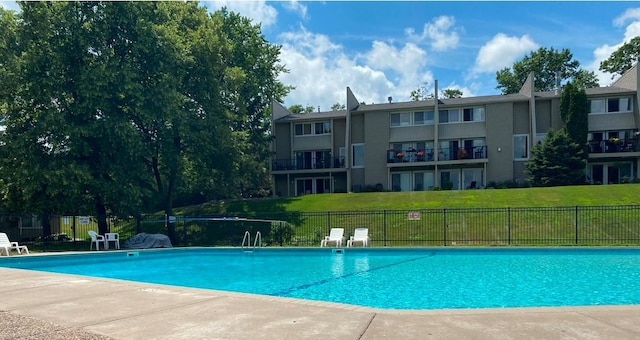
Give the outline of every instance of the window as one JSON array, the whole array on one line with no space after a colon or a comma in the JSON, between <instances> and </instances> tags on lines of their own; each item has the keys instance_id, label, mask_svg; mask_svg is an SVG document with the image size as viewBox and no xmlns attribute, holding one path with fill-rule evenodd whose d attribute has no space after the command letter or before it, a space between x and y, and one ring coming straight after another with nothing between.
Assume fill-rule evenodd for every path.
<instances>
[{"instance_id":1,"label":"window","mask_svg":"<svg viewBox=\"0 0 640 340\"><path fill-rule=\"evenodd\" d=\"M295 124L295 135L297 136L314 135L331 134L331 121L326 122L308 123L303 123Z\"/></svg>"},{"instance_id":2,"label":"window","mask_svg":"<svg viewBox=\"0 0 640 340\"><path fill-rule=\"evenodd\" d=\"M478 189L484 187L483 178L483 173L484 173L483 169L463 169L463 189Z\"/></svg>"},{"instance_id":3,"label":"window","mask_svg":"<svg viewBox=\"0 0 640 340\"><path fill-rule=\"evenodd\" d=\"M590 113L591 114L617 113L624 112L631 112L633 108L632 107L632 102L631 97L623 97L619 98L595 99L589 101Z\"/></svg>"},{"instance_id":4,"label":"window","mask_svg":"<svg viewBox=\"0 0 640 340\"><path fill-rule=\"evenodd\" d=\"M460 110L458 109L450 109L446 110L440 110L439 113L439 122L442 123L446 123L459 122L460 120Z\"/></svg>"},{"instance_id":5,"label":"window","mask_svg":"<svg viewBox=\"0 0 640 340\"><path fill-rule=\"evenodd\" d=\"M391 120L390 127L409 126L411 123L411 117L410 113L395 113L390 115Z\"/></svg>"},{"instance_id":6,"label":"window","mask_svg":"<svg viewBox=\"0 0 640 340\"><path fill-rule=\"evenodd\" d=\"M626 98L611 98L607 99L607 112L610 113L623 112L627 112L631 111L631 101L629 97L624 97Z\"/></svg>"},{"instance_id":7,"label":"window","mask_svg":"<svg viewBox=\"0 0 640 340\"><path fill-rule=\"evenodd\" d=\"M476 108L467 108L463 110L463 121L468 122L475 122L484 121L484 108L480 107Z\"/></svg>"},{"instance_id":8,"label":"window","mask_svg":"<svg viewBox=\"0 0 640 340\"><path fill-rule=\"evenodd\" d=\"M514 135L513 140L513 144L514 160L525 160L529 158L529 144L528 140L529 136L525 134L521 135Z\"/></svg>"},{"instance_id":9,"label":"window","mask_svg":"<svg viewBox=\"0 0 640 340\"><path fill-rule=\"evenodd\" d=\"M426 112L415 112L414 115L414 125L422 125L433 124L434 122L434 112L432 111L428 111Z\"/></svg>"},{"instance_id":10,"label":"window","mask_svg":"<svg viewBox=\"0 0 640 340\"><path fill-rule=\"evenodd\" d=\"M590 114L598 114L605 113L604 107L604 100L602 99L599 99L595 100L590 100L589 102L590 110Z\"/></svg>"},{"instance_id":11,"label":"window","mask_svg":"<svg viewBox=\"0 0 640 340\"><path fill-rule=\"evenodd\" d=\"M541 144L543 143L545 138L546 138L547 133L537 133L535 139L535 143L536 145Z\"/></svg>"},{"instance_id":12,"label":"window","mask_svg":"<svg viewBox=\"0 0 640 340\"><path fill-rule=\"evenodd\" d=\"M319 123L315 123L315 133L316 135L325 134L330 134L331 132L331 123L329 122L317 122Z\"/></svg>"},{"instance_id":13,"label":"window","mask_svg":"<svg viewBox=\"0 0 640 340\"><path fill-rule=\"evenodd\" d=\"M459 182L460 178L460 170L446 170L440 172L440 187L445 190L459 190L460 188Z\"/></svg>"},{"instance_id":14,"label":"window","mask_svg":"<svg viewBox=\"0 0 640 340\"><path fill-rule=\"evenodd\" d=\"M352 147L352 153L353 157L352 166L354 168L360 168L365 166L365 145L363 144L353 144Z\"/></svg>"},{"instance_id":15,"label":"window","mask_svg":"<svg viewBox=\"0 0 640 340\"><path fill-rule=\"evenodd\" d=\"M426 191L434 189L434 172L430 171L426 172L414 172L414 181L413 185L414 187L414 191Z\"/></svg>"},{"instance_id":16,"label":"window","mask_svg":"<svg viewBox=\"0 0 640 340\"><path fill-rule=\"evenodd\" d=\"M391 175L391 187L392 191L397 192L401 191L406 192L411 191L411 173L395 173Z\"/></svg>"}]
</instances>

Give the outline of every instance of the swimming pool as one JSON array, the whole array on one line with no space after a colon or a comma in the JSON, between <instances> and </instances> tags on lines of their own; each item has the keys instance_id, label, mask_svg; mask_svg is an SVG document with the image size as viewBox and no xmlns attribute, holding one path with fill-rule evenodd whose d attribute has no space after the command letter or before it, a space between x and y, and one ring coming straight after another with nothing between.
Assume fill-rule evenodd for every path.
<instances>
[{"instance_id":1,"label":"swimming pool","mask_svg":"<svg viewBox=\"0 0 640 340\"><path fill-rule=\"evenodd\" d=\"M161 284L333 302L377 308L414 310L437 309L612 305L640 304L640 248L564 248L506 249L502 248L375 249L345 249L341 254L329 249L261 249L253 253L245 253L238 249L175 248L162 250L1 258L0 266Z\"/></svg>"}]
</instances>

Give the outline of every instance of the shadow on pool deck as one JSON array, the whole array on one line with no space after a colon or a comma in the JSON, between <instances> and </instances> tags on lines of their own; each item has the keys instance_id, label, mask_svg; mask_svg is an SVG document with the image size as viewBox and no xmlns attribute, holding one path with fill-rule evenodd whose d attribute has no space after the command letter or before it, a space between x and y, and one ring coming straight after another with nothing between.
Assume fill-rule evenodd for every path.
<instances>
[{"instance_id":1,"label":"shadow on pool deck","mask_svg":"<svg viewBox=\"0 0 640 340\"><path fill-rule=\"evenodd\" d=\"M0 268L0 339L202 339L425 339L557 339L561 338L640 339L640 306L612 306L594 307L458 310L426 311L390 311L319 302L147 284Z\"/></svg>"}]
</instances>

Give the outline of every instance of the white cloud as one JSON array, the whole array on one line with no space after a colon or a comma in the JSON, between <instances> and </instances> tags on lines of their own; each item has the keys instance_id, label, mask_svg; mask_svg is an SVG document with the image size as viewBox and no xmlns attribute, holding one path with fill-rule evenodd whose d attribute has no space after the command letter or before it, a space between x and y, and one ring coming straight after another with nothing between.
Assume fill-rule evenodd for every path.
<instances>
[{"instance_id":1,"label":"white cloud","mask_svg":"<svg viewBox=\"0 0 640 340\"><path fill-rule=\"evenodd\" d=\"M619 27L620 27L624 26L627 21L632 20L630 21L635 21L640 20L640 8L636 8L634 9L630 9L626 10L623 14L618 17L614 19L614 26Z\"/></svg>"},{"instance_id":2,"label":"white cloud","mask_svg":"<svg viewBox=\"0 0 640 340\"><path fill-rule=\"evenodd\" d=\"M600 63L610 57L612 53L622 46L623 44L640 35L640 8L636 8L627 10L613 21L614 26L619 27L623 27L626 23L625 33L622 41L614 45L604 44L596 48L593 53L594 60L590 64L585 65L585 69L594 72L598 78L601 86L607 86L619 76L599 70Z\"/></svg>"},{"instance_id":3,"label":"white cloud","mask_svg":"<svg viewBox=\"0 0 640 340\"><path fill-rule=\"evenodd\" d=\"M403 79L410 78L417 78L412 80L414 82L420 80L415 76L427 65L426 52L412 43L408 43L400 49L386 43L379 41L374 41L372 48L364 57L368 64L373 67L396 71Z\"/></svg>"},{"instance_id":4,"label":"white cloud","mask_svg":"<svg viewBox=\"0 0 640 340\"><path fill-rule=\"evenodd\" d=\"M495 72L506 67L512 66L516 59L533 50L537 49L540 46L536 43L527 35L520 37L510 37L504 34L499 33L483 46L479 50L473 70L472 74Z\"/></svg>"},{"instance_id":5,"label":"white cloud","mask_svg":"<svg viewBox=\"0 0 640 340\"><path fill-rule=\"evenodd\" d=\"M203 3L208 5L211 9L213 11L226 7L229 11L233 11L251 19L255 23L260 23L263 28L272 25L276 23L278 13L275 8L267 4L265 0L240 1L224 0L214 0L203 2Z\"/></svg>"},{"instance_id":6,"label":"white cloud","mask_svg":"<svg viewBox=\"0 0 640 340\"><path fill-rule=\"evenodd\" d=\"M284 84L297 87L286 97L285 106L297 104L315 106L320 106L322 111L329 110L334 103L346 104L346 87L351 87L359 101L369 103L385 103L390 95L397 101L407 101L412 89L418 88L423 81L433 84L433 77L430 72L424 71L426 53L414 44L409 43L400 48L381 42L374 42L370 50L355 56L349 56L341 45L334 43L326 35L311 33L303 27L295 32L288 32L280 35L278 43L282 45L280 59L290 71L279 78Z\"/></svg>"},{"instance_id":7,"label":"white cloud","mask_svg":"<svg viewBox=\"0 0 640 340\"><path fill-rule=\"evenodd\" d=\"M289 10L298 13L302 19L307 19L308 17L308 13L307 6L303 4L296 0L292 0L284 3L284 7Z\"/></svg>"},{"instance_id":8,"label":"white cloud","mask_svg":"<svg viewBox=\"0 0 640 340\"><path fill-rule=\"evenodd\" d=\"M413 28L404 29L407 36L414 41L422 42L430 39L432 48L437 51L444 51L453 49L457 47L459 43L459 35L457 31L454 27L455 23L455 18L451 16L441 16L436 18L431 22L424 25L423 31L420 35L416 35Z\"/></svg>"}]
</instances>

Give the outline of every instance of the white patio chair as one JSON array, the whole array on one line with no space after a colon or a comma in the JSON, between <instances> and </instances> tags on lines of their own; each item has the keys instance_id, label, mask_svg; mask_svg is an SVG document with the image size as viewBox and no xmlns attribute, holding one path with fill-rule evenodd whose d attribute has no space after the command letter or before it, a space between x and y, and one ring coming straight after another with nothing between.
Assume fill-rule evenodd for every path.
<instances>
[{"instance_id":1,"label":"white patio chair","mask_svg":"<svg viewBox=\"0 0 640 340\"><path fill-rule=\"evenodd\" d=\"M10 255L11 250L15 250L20 254L21 254L23 250L29 255L29 251L27 246L23 245L19 245L18 242L11 242L8 237L6 233L0 233L0 256L4 252L7 256L11 256Z\"/></svg>"},{"instance_id":2,"label":"white patio chair","mask_svg":"<svg viewBox=\"0 0 640 340\"><path fill-rule=\"evenodd\" d=\"M368 228L356 228L354 232L354 235L350 237L350 238L347 242L347 247L351 247L356 243L361 243L363 247L368 247L370 239L368 235Z\"/></svg>"},{"instance_id":3,"label":"white patio chair","mask_svg":"<svg viewBox=\"0 0 640 340\"><path fill-rule=\"evenodd\" d=\"M344 228L331 228L329 236L325 236L325 237L321 242L321 247L329 246L328 245L329 243L333 243L337 247L341 247L344 239Z\"/></svg>"},{"instance_id":4,"label":"white patio chair","mask_svg":"<svg viewBox=\"0 0 640 340\"><path fill-rule=\"evenodd\" d=\"M105 249L109 249L110 247L110 242L113 242L114 244L115 249L120 249L119 236L119 234L117 233L105 233Z\"/></svg>"},{"instance_id":5,"label":"white patio chair","mask_svg":"<svg viewBox=\"0 0 640 340\"><path fill-rule=\"evenodd\" d=\"M107 247L106 241L104 236L99 234L94 231L90 230L88 232L91 238L91 241L90 250L94 249L93 248L94 243L96 247L96 251L98 251L100 247L100 242L102 242L103 243L105 248Z\"/></svg>"}]
</instances>

